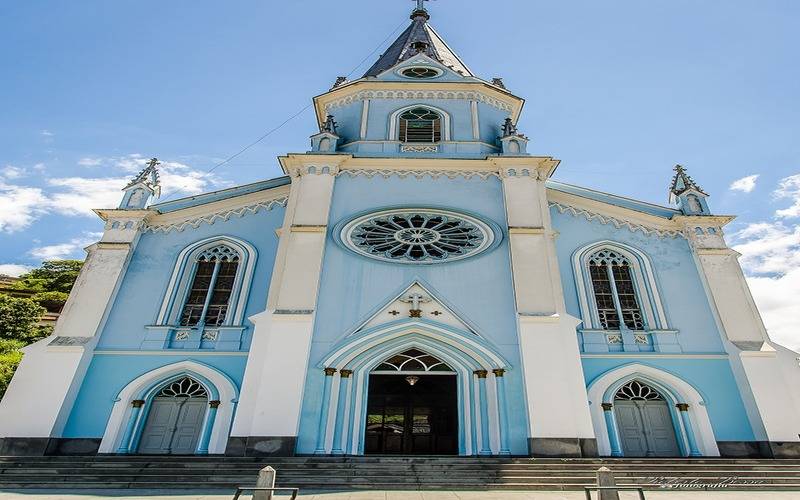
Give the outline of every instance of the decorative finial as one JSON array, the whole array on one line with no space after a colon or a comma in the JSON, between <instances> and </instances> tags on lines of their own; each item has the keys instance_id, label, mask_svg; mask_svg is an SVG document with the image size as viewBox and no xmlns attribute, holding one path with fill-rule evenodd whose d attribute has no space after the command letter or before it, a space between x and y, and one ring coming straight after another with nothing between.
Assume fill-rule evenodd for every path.
<instances>
[{"instance_id":1,"label":"decorative finial","mask_svg":"<svg viewBox=\"0 0 800 500\"><path fill-rule=\"evenodd\" d=\"M702 189L686 172L686 170L682 165L678 164L673 169L676 173L673 178L670 189L671 193L677 196L690 189L696 190L700 193L708 195Z\"/></svg>"},{"instance_id":2,"label":"decorative finial","mask_svg":"<svg viewBox=\"0 0 800 500\"><path fill-rule=\"evenodd\" d=\"M514 135L518 135L517 126L513 122L513 121L510 117L505 119L505 121L502 127L503 133L503 137L506 137Z\"/></svg>"},{"instance_id":3,"label":"decorative finial","mask_svg":"<svg viewBox=\"0 0 800 500\"><path fill-rule=\"evenodd\" d=\"M335 82L332 87L332 89L334 89L340 86L346 82L347 82L348 78L345 76L340 76L338 77L337 77Z\"/></svg>"},{"instance_id":4,"label":"decorative finial","mask_svg":"<svg viewBox=\"0 0 800 500\"><path fill-rule=\"evenodd\" d=\"M321 128L321 132L327 132L336 135L337 133L337 124L334 119L334 115L327 115L326 121L323 124Z\"/></svg>"},{"instance_id":5,"label":"decorative finial","mask_svg":"<svg viewBox=\"0 0 800 500\"><path fill-rule=\"evenodd\" d=\"M492 85L504 89L506 89L502 78L496 77L492 79Z\"/></svg>"},{"instance_id":6,"label":"decorative finial","mask_svg":"<svg viewBox=\"0 0 800 500\"><path fill-rule=\"evenodd\" d=\"M124 209L142 209L146 207L151 197L159 197L160 193L160 179L157 167L160 163L157 158L153 158L147 161L146 167L135 176L123 189L126 193L121 203L119 208Z\"/></svg>"},{"instance_id":7,"label":"decorative finial","mask_svg":"<svg viewBox=\"0 0 800 500\"><path fill-rule=\"evenodd\" d=\"M678 207L684 215L710 215L710 211L706 199L708 196L686 172L686 169L679 164L674 167L675 174L670 187L670 202L678 205Z\"/></svg>"},{"instance_id":8,"label":"decorative finial","mask_svg":"<svg viewBox=\"0 0 800 500\"><path fill-rule=\"evenodd\" d=\"M154 190L158 189L160 185L160 179L157 167L161 162L156 158L151 158L144 169L139 172L128 184L124 189L127 189L137 184L144 184Z\"/></svg>"},{"instance_id":9,"label":"decorative finial","mask_svg":"<svg viewBox=\"0 0 800 500\"><path fill-rule=\"evenodd\" d=\"M426 21L430 19L430 16L427 11L425 7L425 2L430 0L414 0L417 5L415 9L410 16L412 20L416 20L418 17L422 17Z\"/></svg>"}]
</instances>

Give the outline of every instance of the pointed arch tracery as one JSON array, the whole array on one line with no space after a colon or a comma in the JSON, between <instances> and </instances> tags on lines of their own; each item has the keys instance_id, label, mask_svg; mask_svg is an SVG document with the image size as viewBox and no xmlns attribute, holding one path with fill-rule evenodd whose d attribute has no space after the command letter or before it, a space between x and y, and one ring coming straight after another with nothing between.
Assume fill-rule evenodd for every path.
<instances>
[{"instance_id":1,"label":"pointed arch tracery","mask_svg":"<svg viewBox=\"0 0 800 500\"><path fill-rule=\"evenodd\" d=\"M693 385L671 373L642 363L630 363L607 371L593 380L587 388L591 416L600 456L612 456L612 442L619 439L615 419L609 415L618 396L635 400L640 397L645 399L656 394L669 404L672 410L679 439L686 455L690 453L690 441L694 441L701 456L719 456L718 446L706 407L705 398ZM678 412L677 406L684 407L682 411ZM681 418L676 417L679 412Z\"/></svg>"},{"instance_id":2,"label":"pointed arch tracery","mask_svg":"<svg viewBox=\"0 0 800 500\"><path fill-rule=\"evenodd\" d=\"M238 399L238 387L230 378L213 367L194 361L182 361L154 369L139 376L128 383L117 395L99 448L99 453L125 453L135 448L138 435L146 418L149 405L155 397L163 394L172 397L187 397L205 395L214 406L206 417L203 431L206 437L203 446L208 448L199 449L198 453L220 454L225 452L235 406ZM123 447L127 451L119 451Z\"/></svg>"},{"instance_id":3,"label":"pointed arch tracery","mask_svg":"<svg viewBox=\"0 0 800 500\"><path fill-rule=\"evenodd\" d=\"M573 255L573 268L583 324L585 329L618 331L624 325L626 329L636 331L665 330L669 329L652 264L647 254L636 248L619 242L609 241L600 241L578 249Z\"/></svg>"},{"instance_id":4,"label":"pointed arch tracery","mask_svg":"<svg viewBox=\"0 0 800 500\"><path fill-rule=\"evenodd\" d=\"M201 324L215 327L220 326L241 325L244 318L244 311L256 260L256 250L252 245L240 239L228 236L217 236L198 241L186 247L178 256L156 321L157 325L171 325L187 327L194 327Z\"/></svg>"}]
</instances>

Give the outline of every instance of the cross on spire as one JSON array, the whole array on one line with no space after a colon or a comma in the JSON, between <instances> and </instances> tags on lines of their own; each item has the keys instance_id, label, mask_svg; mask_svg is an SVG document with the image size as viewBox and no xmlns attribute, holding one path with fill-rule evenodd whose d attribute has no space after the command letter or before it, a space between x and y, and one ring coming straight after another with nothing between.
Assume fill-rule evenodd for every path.
<instances>
[{"instance_id":1,"label":"cross on spire","mask_svg":"<svg viewBox=\"0 0 800 500\"><path fill-rule=\"evenodd\" d=\"M426 10L424 6L424 3L430 0L411 0L414 1L417 3L417 10Z\"/></svg>"}]
</instances>

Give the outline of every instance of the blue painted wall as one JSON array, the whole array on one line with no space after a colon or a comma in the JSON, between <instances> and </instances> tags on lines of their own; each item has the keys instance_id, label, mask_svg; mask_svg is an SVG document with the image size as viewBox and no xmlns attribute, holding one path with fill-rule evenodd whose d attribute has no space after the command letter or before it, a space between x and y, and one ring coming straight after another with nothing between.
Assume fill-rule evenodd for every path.
<instances>
[{"instance_id":1,"label":"blue painted wall","mask_svg":"<svg viewBox=\"0 0 800 500\"><path fill-rule=\"evenodd\" d=\"M727 359L644 359L646 355L633 359L607 358L583 358L583 368L587 386L595 379L608 371L635 361L670 373L684 380L700 392L705 403L717 441L750 441L755 440L740 394Z\"/></svg>"},{"instance_id":2,"label":"blue painted wall","mask_svg":"<svg viewBox=\"0 0 800 500\"><path fill-rule=\"evenodd\" d=\"M401 288L419 278L430 284L441 296L509 360L513 367L506 377L511 420L510 440L514 454L527 454L527 416L519 357L513 289L506 235L499 246L478 256L456 262L431 266L391 264L361 257L341 247L329 233L323 264L323 269L299 433L298 453L310 453L314 451L322 395L323 373L317 366L329 351L332 345L365 320L373 310L391 300ZM336 181L329 223L331 227L362 212L393 206L445 208L474 214L507 228L501 185L498 179L425 179L373 178L341 176Z\"/></svg>"},{"instance_id":3,"label":"blue painted wall","mask_svg":"<svg viewBox=\"0 0 800 500\"><path fill-rule=\"evenodd\" d=\"M244 355L193 356L177 353L173 355L161 355L95 354L82 385L63 433L64 438L102 438L116 397L123 388L134 379L148 372L163 366L186 360L191 360L211 366L225 374L240 387L247 359Z\"/></svg>"},{"instance_id":4,"label":"blue painted wall","mask_svg":"<svg viewBox=\"0 0 800 500\"><path fill-rule=\"evenodd\" d=\"M273 209L217 222L213 225L205 224L179 232L161 233L145 233L138 243L100 338L98 349L139 349L145 332L145 326L155 324L168 284L179 254L185 247L208 237L227 235L247 241L257 249L257 261L245 312L245 318L264 310L278 243L275 229L282 225L285 209L280 206ZM252 324L245 319L246 328L242 342L242 350L248 350L252 331Z\"/></svg>"},{"instance_id":5,"label":"blue painted wall","mask_svg":"<svg viewBox=\"0 0 800 500\"><path fill-rule=\"evenodd\" d=\"M459 141L470 142L474 141L472 127L472 113L469 100L449 99L421 99L413 101L405 99L372 99L369 105L366 141L397 141L397 137L389 137L389 125L391 114L398 110L415 104L432 106L446 112L450 117L450 141ZM338 124L337 130L344 144L360 140L361 119L363 106L362 100L336 107L330 110ZM480 141L494 146L501 133L501 126L509 113L479 102L478 109Z\"/></svg>"},{"instance_id":6,"label":"blue painted wall","mask_svg":"<svg viewBox=\"0 0 800 500\"><path fill-rule=\"evenodd\" d=\"M142 236L131 259L117 295L99 339L97 350L138 351L145 333L145 326L154 324L179 253L190 244L212 236L227 235L247 241L257 248L258 255L245 312L245 318L264 310L278 242L275 229L282 225L285 209L277 206L273 209L200 226L179 232L161 233L147 233ZM64 432L64 437L101 437L115 396L129 382L144 373L164 365L191 358L215 367L226 374L240 387L247 358L244 354L233 356L198 356L193 358L191 351L183 352L179 349L164 349L172 355L157 354L121 355L96 354L91 363ZM241 351L248 351L252 334L252 324L245 319L246 328L242 338Z\"/></svg>"},{"instance_id":7,"label":"blue painted wall","mask_svg":"<svg viewBox=\"0 0 800 500\"><path fill-rule=\"evenodd\" d=\"M617 241L634 247L649 255L669 327L679 330L678 339L684 353L723 353L724 349L715 320L688 242L682 238L660 238L656 236L649 236L623 228L618 230L613 224L603 224L597 221L588 221L583 217L560 213L554 207L551 211L554 229L559 233L556 245L567 310L571 315L581 318L572 259L574 251L592 243L605 240Z\"/></svg>"}]
</instances>

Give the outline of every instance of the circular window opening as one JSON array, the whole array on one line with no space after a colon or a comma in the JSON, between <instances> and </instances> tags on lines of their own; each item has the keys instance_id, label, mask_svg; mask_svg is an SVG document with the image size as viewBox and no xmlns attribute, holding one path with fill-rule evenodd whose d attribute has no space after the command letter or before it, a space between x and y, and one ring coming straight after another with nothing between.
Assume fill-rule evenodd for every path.
<instances>
[{"instance_id":1,"label":"circular window opening","mask_svg":"<svg viewBox=\"0 0 800 500\"><path fill-rule=\"evenodd\" d=\"M408 209L380 212L360 217L345 225L340 234L342 242L350 249L362 255L380 260L402 263L427 264L459 260L479 253L490 247L495 238L492 229L485 223L473 217L439 210Z\"/></svg>"},{"instance_id":2,"label":"circular window opening","mask_svg":"<svg viewBox=\"0 0 800 500\"><path fill-rule=\"evenodd\" d=\"M434 78L440 75L442 73L435 69L427 67L413 67L405 69L401 73L402 75L409 78L424 79Z\"/></svg>"}]
</instances>

